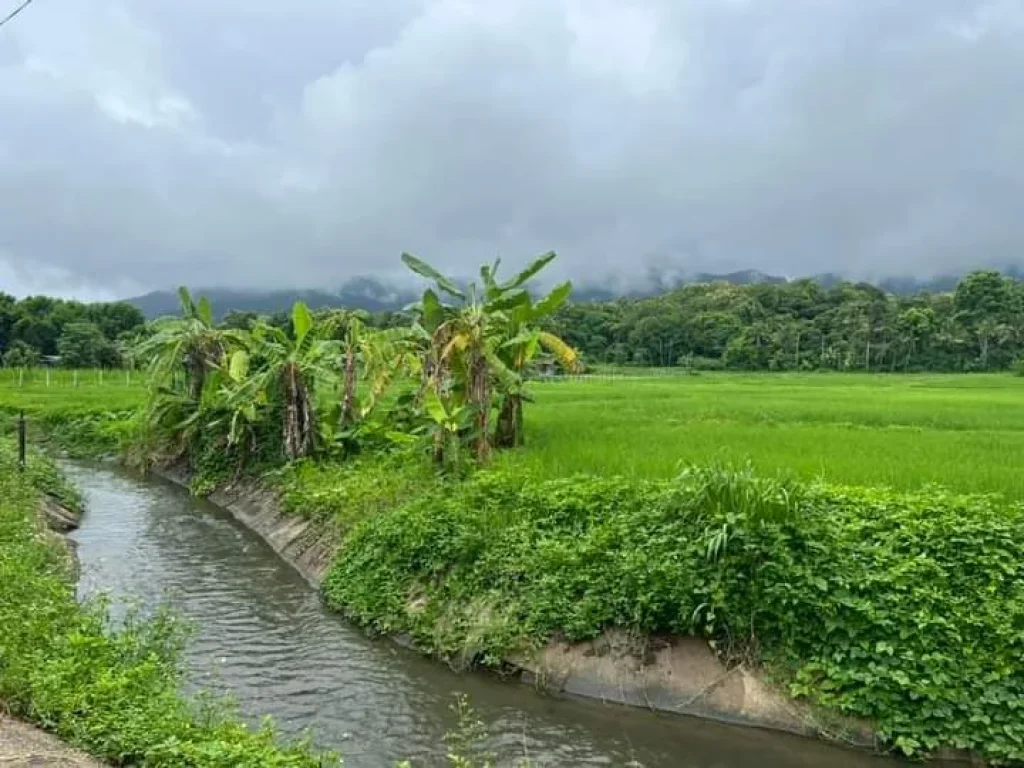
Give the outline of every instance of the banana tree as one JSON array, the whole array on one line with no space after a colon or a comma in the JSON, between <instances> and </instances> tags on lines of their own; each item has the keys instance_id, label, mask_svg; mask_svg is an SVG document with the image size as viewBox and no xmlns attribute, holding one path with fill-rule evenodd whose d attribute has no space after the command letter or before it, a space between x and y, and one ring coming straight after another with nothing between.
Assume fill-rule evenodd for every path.
<instances>
[{"instance_id":1,"label":"banana tree","mask_svg":"<svg viewBox=\"0 0 1024 768\"><path fill-rule=\"evenodd\" d=\"M575 349L554 334L540 329L538 323L556 312L569 297L573 286L568 281L560 284L535 303L523 286L556 257L555 252L549 252L536 259L517 275L506 282L498 282L497 276L500 260L495 261L493 265L481 267L481 275L488 300L510 303L510 308L502 314L505 324L501 331L503 339L497 349L497 354L503 365L512 375L504 378L510 384L501 393L495 442L498 447L514 447L523 444L523 403L525 399L524 378L529 365L541 349L547 350L566 370L574 370L578 364L578 355Z\"/></svg>"},{"instance_id":2,"label":"banana tree","mask_svg":"<svg viewBox=\"0 0 1024 768\"><path fill-rule=\"evenodd\" d=\"M522 285L551 259L545 256L507 284L498 285L494 280L492 268L483 268L484 288L480 291L474 283L465 291L434 268L406 252L401 258L411 270L433 281L436 289L426 289L420 302L413 307L420 317L415 327L426 341L423 366L425 386L452 408L464 405L473 415L472 437L477 461L482 462L488 458L492 445L490 418L494 393L518 386L516 373L509 368L498 353L510 323L510 312L530 299ZM441 302L439 292L459 302L455 306Z\"/></svg>"},{"instance_id":3,"label":"banana tree","mask_svg":"<svg viewBox=\"0 0 1024 768\"><path fill-rule=\"evenodd\" d=\"M183 376L185 393L194 401L199 401L208 374L219 365L226 349L230 333L215 328L212 306L205 296L196 303L186 287L179 287L178 292L181 308L181 316L156 319L151 325L152 334L141 341L134 350L134 357L149 369L154 386L171 387Z\"/></svg>"},{"instance_id":4,"label":"banana tree","mask_svg":"<svg viewBox=\"0 0 1024 768\"><path fill-rule=\"evenodd\" d=\"M359 357L366 333L365 323L368 317L367 313L360 310L335 310L328 313L324 320L326 330L342 343L343 355L342 390L339 414L339 425L343 430L351 427L355 422L357 409L356 396L359 374Z\"/></svg>"},{"instance_id":5,"label":"banana tree","mask_svg":"<svg viewBox=\"0 0 1024 768\"><path fill-rule=\"evenodd\" d=\"M313 316L304 302L296 302L292 310L292 335L282 329L262 323L257 324L252 331L253 354L263 362L252 382L255 391L272 392L279 397L282 405L281 433L285 454L290 460L310 455L316 448L317 425L314 393L317 386L335 379L338 359L338 346L336 342L322 337L322 328L316 327Z\"/></svg>"}]
</instances>

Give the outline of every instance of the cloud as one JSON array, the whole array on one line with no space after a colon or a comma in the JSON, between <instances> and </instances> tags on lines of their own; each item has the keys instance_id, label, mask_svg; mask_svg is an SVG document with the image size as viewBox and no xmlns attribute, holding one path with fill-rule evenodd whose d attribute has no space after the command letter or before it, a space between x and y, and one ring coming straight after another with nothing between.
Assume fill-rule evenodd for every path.
<instances>
[{"instance_id":1,"label":"cloud","mask_svg":"<svg viewBox=\"0 0 1024 768\"><path fill-rule=\"evenodd\" d=\"M50 0L34 4L0 34L0 287L24 285L89 295L178 284L333 287L352 274L393 273L405 248L458 273L498 254L513 264L552 247L560 252L559 272L583 279L639 279L651 264L687 271L753 268L795 275L830 270L858 275L919 274L1020 261L1024 248L1024 101L1024 7L1016 0L431 0L151 2Z\"/></svg>"}]
</instances>

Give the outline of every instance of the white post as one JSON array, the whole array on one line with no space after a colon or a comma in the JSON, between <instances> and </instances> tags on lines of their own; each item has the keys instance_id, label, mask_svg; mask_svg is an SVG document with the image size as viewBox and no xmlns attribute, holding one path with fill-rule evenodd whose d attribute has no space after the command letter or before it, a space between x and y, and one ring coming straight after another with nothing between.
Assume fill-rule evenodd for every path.
<instances>
[{"instance_id":1,"label":"white post","mask_svg":"<svg viewBox=\"0 0 1024 768\"><path fill-rule=\"evenodd\" d=\"M76 368L73 372L73 385L76 389L78 386L78 371Z\"/></svg>"},{"instance_id":2,"label":"white post","mask_svg":"<svg viewBox=\"0 0 1024 768\"><path fill-rule=\"evenodd\" d=\"M23 367L19 369L19 388L23 388L24 384L24 369Z\"/></svg>"},{"instance_id":3,"label":"white post","mask_svg":"<svg viewBox=\"0 0 1024 768\"><path fill-rule=\"evenodd\" d=\"M49 366L46 366L46 386L49 387L50 385L50 377L51 371Z\"/></svg>"},{"instance_id":4,"label":"white post","mask_svg":"<svg viewBox=\"0 0 1024 768\"><path fill-rule=\"evenodd\" d=\"M129 367L127 370L126 368L126 385L130 386L131 380L131 371Z\"/></svg>"},{"instance_id":5,"label":"white post","mask_svg":"<svg viewBox=\"0 0 1024 768\"><path fill-rule=\"evenodd\" d=\"M103 370L101 367L99 370L99 382L102 387L103 381Z\"/></svg>"}]
</instances>

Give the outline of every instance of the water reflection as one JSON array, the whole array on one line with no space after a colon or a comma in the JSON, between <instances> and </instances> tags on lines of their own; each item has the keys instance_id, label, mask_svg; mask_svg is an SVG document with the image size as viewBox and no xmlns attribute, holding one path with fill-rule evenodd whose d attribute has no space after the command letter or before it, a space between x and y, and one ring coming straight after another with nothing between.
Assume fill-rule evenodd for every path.
<instances>
[{"instance_id":1,"label":"water reflection","mask_svg":"<svg viewBox=\"0 0 1024 768\"><path fill-rule=\"evenodd\" d=\"M896 764L793 737L601 704L545 697L524 686L505 683L480 675L460 675L387 641L375 641L324 610L305 582L258 538L221 511L159 480L141 480L115 468L71 465L67 471L86 496L89 510L76 536L83 567L81 592L108 591L153 606L169 595L179 611L196 623L196 634L187 652L191 683L233 694L246 715L272 714L285 731L296 732L312 726L316 744L343 752L348 766L384 766L411 757L416 765L443 765L443 735L456 721L450 707L457 692L468 693L478 714L496 735L490 747L505 765L525 755L541 766L671 766L675 768L774 768L829 765L838 768L885 768Z\"/></svg>"}]
</instances>

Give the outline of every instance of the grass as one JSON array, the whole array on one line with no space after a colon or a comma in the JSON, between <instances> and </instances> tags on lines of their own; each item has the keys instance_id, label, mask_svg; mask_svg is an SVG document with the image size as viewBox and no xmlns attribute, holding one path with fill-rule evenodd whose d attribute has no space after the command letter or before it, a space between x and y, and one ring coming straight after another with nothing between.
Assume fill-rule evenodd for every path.
<instances>
[{"instance_id":1,"label":"grass","mask_svg":"<svg viewBox=\"0 0 1024 768\"><path fill-rule=\"evenodd\" d=\"M182 675L179 653L184 639L180 623L164 611L146 619L134 615L117 628L110 623L103 601L78 603L67 562L52 536L44 534L35 512L40 490L54 491L55 468L49 464L47 472L21 474L13 468L10 451L0 452L0 628L0 709L35 723L112 764L162 767L269 766L300 768L334 764L333 758L314 754L305 743L279 743L271 726L250 729L227 705L212 699L187 699L179 692ZM39 467L46 459L36 456L32 464Z\"/></svg>"},{"instance_id":2,"label":"grass","mask_svg":"<svg viewBox=\"0 0 1024 768\"><path fill-rule=\"evenodd\" d=\"M790 472L804 478L822 478L842 484L913 489L937 483L961 492L1001 493L1012 499L1024 499L1024 480L1016 459L1024 450L1024 380L1006 375L884 376L841 374L706 374L655 379L566 381L531 385L537 401L526 409L527 448L499 458L503 467L527 469L549 478L581 472L655 478L675 476L681 462L752 463L761 473Z\"/></svg>"},{"instance_id":3,"label":"grass","mask_svg":"<svg viewBox=\"0 0 1024 768\"><path fill-rule=\"evenodd\" d=\"M819 478L844 484L912 489L938 483L960 492L1001 493L1012 499L1024 499L1024 479L1014 458L1024 453L1024 379L1005 375L721 374L612 379L602 378L531 384L537 401L526 408L527 448L500 456L498 466L530 470L548 478L581 472L659 478L675 476L681 462L752 463L760 472L790 472L804 478ZM0 371L0 412L12 416L23 408L29 417L49 422L48 429L83 416L124 413L142 404L145 394L140 376L127 385L121 373L108 372L101 387L97 371L79 371L79 387L71 386L70 371L53 371L49 387L38 370L23 386L18 386L15 370ZM98 435L94 441L114 448L114 436Z\"/></svg>"}]
</instances>

